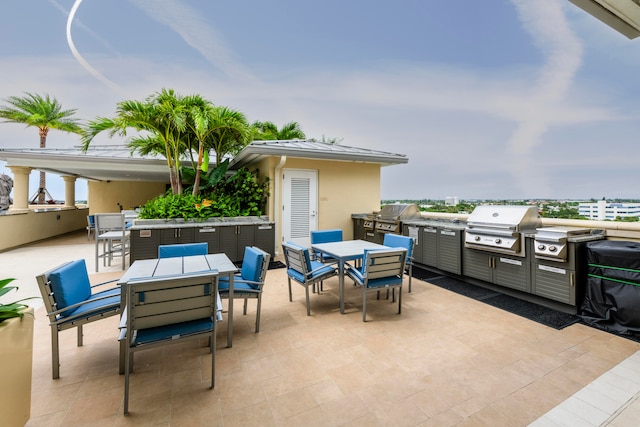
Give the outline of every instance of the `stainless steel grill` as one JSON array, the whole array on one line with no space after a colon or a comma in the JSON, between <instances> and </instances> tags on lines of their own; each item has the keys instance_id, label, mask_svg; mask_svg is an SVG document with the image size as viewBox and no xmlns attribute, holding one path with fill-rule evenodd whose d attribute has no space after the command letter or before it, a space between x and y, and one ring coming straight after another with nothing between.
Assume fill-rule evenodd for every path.
<instances>
[{"instance_id":1,"label":"stainless steel grill","mask_svg":"<svg viewBox=\"0 0 640 427\"><path fill-rule=\"evenodd\" d=\"M524 240L524 233L534 232L541 223L536 206L500 205L482 205L476 207L467 220L467 225L465 231L465 247L482 250L507 254L523 257L526 255Z\"/></svg>"},{"instance_id":2,"label":"stainless steel grill","mask_svg":"<svg viewBox=\"0 0 640 427\"><path fill-rule=\"evenodd\" d=\"M414 204L397 204L391 204L383 206L379 212L373 213L367 216L363 223L365 231L365 239L377 243L382 243L385 233L391 233L402 234L402 222L407 220L421 218L418 206Z\"/></svg>"}]
</instances>

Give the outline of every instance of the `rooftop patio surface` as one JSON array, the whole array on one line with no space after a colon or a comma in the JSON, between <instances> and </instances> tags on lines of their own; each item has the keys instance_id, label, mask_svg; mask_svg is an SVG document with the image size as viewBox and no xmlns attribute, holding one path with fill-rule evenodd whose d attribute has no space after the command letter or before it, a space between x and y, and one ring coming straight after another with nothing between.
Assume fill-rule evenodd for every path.
<instances>
[{"instance_id":1,"label":"rooftop patio surface","mask_svg":"<svg viewBox=\"0 0 640 427\"><path fill-rule=\"evenodd\" d=\"M235 309L233 348L226 348L226 321L221 322L217 336L216 387L210 391L210 363L206 343L194 341L137 353L130 388L130 416L123 416L124 376L118 374L118 319L113 317L84 326L84 347L76 347L74 329L60 333L60 379L51 379L50 331L42 306L36 312L33 363L31 419L26 426L118 426L122 425L315 426L529 426L588 426L593 425L636 426L640 417L640 344L578 323L559 331L414 278L411 294L403 292L402 315L396 315L397 307L388 300L368 302L368 323L361 320L361 292L347 281L345 315L339 315L336 277L325 282L323 294L311 294L311 317L306 316L303 287L293 285L293 303L288 300L286 269L269 270L264 292L260 333L254 334L255 301L250 301L247 315ZM18 277L22 292L38 293L34 276L63 262L85 256L91 274L93 270L94 241L87 241L85 232L0 253L4 276ZM121 276L117 261L108 271L90 275L94 283Z\"/></svg>"}]
</instances>

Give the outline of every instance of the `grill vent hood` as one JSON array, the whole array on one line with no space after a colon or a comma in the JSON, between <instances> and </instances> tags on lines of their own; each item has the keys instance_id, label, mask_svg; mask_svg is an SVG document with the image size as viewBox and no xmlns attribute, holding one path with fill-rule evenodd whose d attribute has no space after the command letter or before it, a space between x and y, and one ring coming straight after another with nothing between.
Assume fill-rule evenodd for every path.
<instances>
[{"instance_id":1,"label":"grill vent hood","mask_svg":"<svg viewBox=\"0 0 640 427\"><path fill-rule=\"evenodd\" d=\"M537 207L533 206L503 205L481 205L476 207L467 220L467 229L479 228L496 229L502 228L515 232L533 231L542 224L538 214Z\"/></svg>"}]
</instances>

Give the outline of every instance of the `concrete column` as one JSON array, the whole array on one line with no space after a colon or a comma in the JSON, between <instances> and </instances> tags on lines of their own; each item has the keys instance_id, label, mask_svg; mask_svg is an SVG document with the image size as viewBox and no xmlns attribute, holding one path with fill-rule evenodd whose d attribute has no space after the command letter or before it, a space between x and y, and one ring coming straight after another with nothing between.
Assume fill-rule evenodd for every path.
<instances>
[{"instance_id":1,"label":"concrete column","mask_svg":"<svg viewBox=\"0 0 640 427\"><path fill-rule=\"evenodd\" d=\"M75 207L75 184L77 177L75 176L61 176L65 183L65 198L64 207Z\"/></svg>"},{"instance_id":2,"label":"concrete column","mask_svg":"<svg viewBox=\"0 0 640 427\"><path fill-rule=\"evenodd\" d=\"M14 176L13 203L10 209L12 211L25 211L29 209L29 176L32 169L31 167L19 166L7 166L12 172Z\"/></svg>"}]
</instances>

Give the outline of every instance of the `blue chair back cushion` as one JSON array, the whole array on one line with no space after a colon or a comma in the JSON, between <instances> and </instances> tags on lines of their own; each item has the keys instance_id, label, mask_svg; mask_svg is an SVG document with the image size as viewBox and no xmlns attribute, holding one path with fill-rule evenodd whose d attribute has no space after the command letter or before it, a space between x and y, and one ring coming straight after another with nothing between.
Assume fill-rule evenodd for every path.
<instances>
[{"instance_id":1,"label":"blue chair back cushion","mask_svg":"<svg viewBox=\"0 0 640 427\"><path fill-rule=\"evenodd\" d=\"M311 231L311 243L314 244L336 242L343 240L342 231L341 229L334 229L332 230L321 230Z\"/></svg>"},{"instance_id":2,"label":"blue chair back cushion","mask_svg":"<svg viewBox=\"0 0 640 427\"><path fill-rule=\"evenodd\" d=\"M49 278L58 309L61 309L86 300L90 298L91 294L91 287L85 261L84 259L79 259L63 266L49 273ZM64 313L65 316L70 313Z\"/></svg>"},{"instance_id":3,"label":"blue chair back cushion","mask_svg":"<svg viewBox=\"0 0 640 427\"><path fill-rule=\"evenodd\" d=\"M264 256L262 252L252 247L247 246L245 249L244 256L242 263L241 272L241 277L246 280L256 282L260 281L260 277L262 272L262 265L264 261Z\"/></svg>"},{"instance_id":4,"label":"blue chair back cushion","mask_svg":"<svg viewBox=\"0 0 640 427\"><path fill-rule=\"evenodd\" d=\"M198 255L208 255L208 242L203 242L201 243L176 244L172 245L162 245L158 246L158 258L165 258L178 257Z\"/></svg>"},{"instance_id":5,"label":"blue chair back cushion","mask_svg":"<svg viewBox=\"0 0 640 427\"><path fill-rule=\"evenodd\" d=\"M408 259L412 257L413 243L413 238L406 236L399 235L388 233L384 235L383 245L385 246L403 248L407 250L407 257Z\"/></svg>"}]
</instances>

